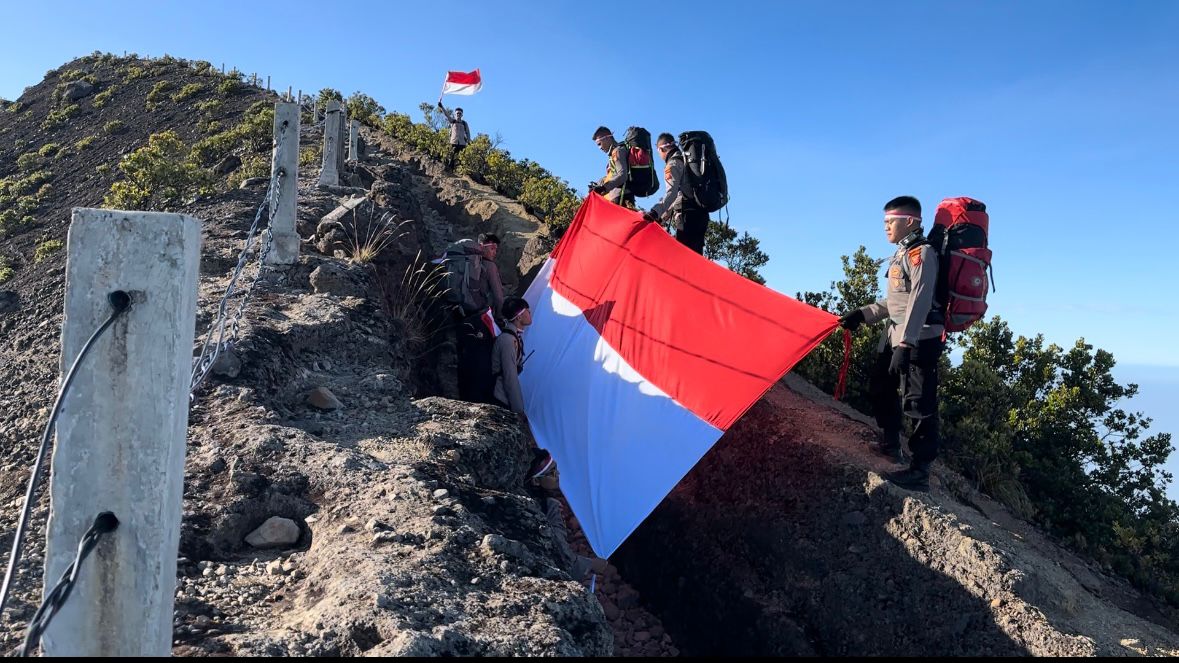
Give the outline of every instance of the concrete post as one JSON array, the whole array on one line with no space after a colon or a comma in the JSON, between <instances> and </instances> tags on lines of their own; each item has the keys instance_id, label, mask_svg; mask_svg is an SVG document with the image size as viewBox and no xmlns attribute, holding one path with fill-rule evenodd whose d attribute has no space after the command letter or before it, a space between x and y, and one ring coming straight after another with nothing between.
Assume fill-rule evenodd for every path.
<instances>
[{"instance_id":1,"label":"concrete post","mask_svg":"<svg viewBox=\"0 0 1179 663\"><path fill-rule=\"evenodd\" d=\"M354 119L350 121L349 126L348 158L353 161L359 161L359 134L360 122Z\"/></svg>"},{"instance_id":2,"label":"concrete post","mask_svg":"<svg viewBox=\"0 0 1179 663\"><path fill-rule=\"evenodd\" d=\"M273 244L266 263L288 265L297 261L300 245L300 238L296 230L296 209L298 185L297 176L299 144L300 118L299 106L294 103L279 102L275 104L274 129L274 149L272 159L271 183L278 200L273 200L270 211L269 226ZM283 174L281 185L274 189L279 173Z\"/></svg>"},{"instance_id":3,"label":"concrete post","mask_svg":"<svg viewBox=\"0 0 1179 663\"><path fill-rule=\"evenodd\" d=\"M131 308L99 340L62 405L52 463L51 503L45 563L46 591L53 587L74 558L80 539L99 512L110 511L119 519L118 529L104 537L80 570L73 593L41 639L47 656L169 656L171 651L191 369L201 237L199 220L180 214L74 208L69 232L61 363L64 372L89 337L109 315L108 293L121 289L131 296Z\"/></svg>"},{"instance_id":4,"label":"concrete post","mask_svg":"<svg viewBox=\"0 0 1179 663\"><path fill-rule=\"evenodd\" d=\"M341 150L340 131L343 121L342 106L337 100L329 100L325 112L324 141L321 172L318 185L339 186L339 175L342 169L339 160L339 154Z\"/></svg>"},{"instance_id":5,"label":"concrete post","mask_svg":"<svg viewBox=\"0 0 1179 663\"><path fill-rule=\"evenodd\" d=\"M342 175L345 171L346 154L345 149L348 133L348 128L346 108L341 114L341 121L338 127L339 144L340 148L337 153L337 172Z\"/></svg>"}]
</instances>

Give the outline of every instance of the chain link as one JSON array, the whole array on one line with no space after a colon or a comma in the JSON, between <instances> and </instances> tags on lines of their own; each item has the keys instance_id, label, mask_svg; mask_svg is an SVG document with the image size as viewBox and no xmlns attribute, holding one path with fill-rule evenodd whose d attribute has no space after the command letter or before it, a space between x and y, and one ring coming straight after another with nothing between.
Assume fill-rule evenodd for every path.
<instances>
[{"instance_id":1,"label":"chain link","mask_svg":"<svg viewBox=\"0 0 1179 663\"><path fill-rule=\"evenodd\" d=\"M200 356L194 361L190 382L190 402L194 401L197 389L205 380L222 353L231 349L238 339L241 319L256 285L266 267L266 260L273 245L273 236L271 229L281 194L282 184L287 174L281 167L273 176L265 198L259 207L247 235L246 242L228 286L219 303L216 317L211 321L209 331L202 346ZM258 256L258 270L241 297L231 318L226 318L230 299L242 293L237 286L257 237L259 224L265 210L269 210L267 227ZM284 123L279 130L279 142L284 137L288 126Z\"/></svg>"},{"instance_id":2,"label":"chain link","mask_svg":"<svg viewBox=\"0 0 1179 663\"><path fill-rule=\"evenodd\" d=\"M65 571L54 588L49 592L31 620L20 653L22 657L29 656L56 615L65 604L76 585L81 565L98 544L103 535L114 531L120 525L118 520L112 512L103 512L97 515L92 525L85 533L80 541L75 559Z\"/></svg>"}]
</instances>

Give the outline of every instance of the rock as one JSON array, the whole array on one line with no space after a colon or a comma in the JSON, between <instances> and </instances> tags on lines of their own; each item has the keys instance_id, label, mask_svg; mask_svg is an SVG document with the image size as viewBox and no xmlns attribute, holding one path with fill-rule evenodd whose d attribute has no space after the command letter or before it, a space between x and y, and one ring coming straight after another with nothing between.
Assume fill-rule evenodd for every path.
<instances>
[{"instance_id":1,"label":"rock","mask_svg":"<svg viewBox=\"0 0 1179 663\"><path fill-rule=\"evenodd\" d=\"M309 393L306 400L309 405L322 410L335 410L343 407L343 405L327 387L318 387Z\"/></svg>"},{"instance_id":2,"label":"rock","mask_svg":"<svg viewBox=\"0 0 1179 663\"><path fill-rule=\"evenodd\" d=\"M329 294L342 297L350 296L364 298L368 293L368 276L367 271L363 266L337 263L332 262L319 265L310 275L310 283L314 292Z\"/></svg>"},{"instance_id":3,"label":"rock","mask_svg":"<svg viewBox=\"0 0 1179 663\"><path fill-rule=\"evenodd\" d=\"M293 544L300 538L301 532L299 526L293 520L275 516L271 516L261 526L246 536L246 542L256 548L280 547Z\"/></svg>"},{"instance_id":4,"label":"rock","mask_svg":"<svg viewBox=\"0 0 1179 663\"><path fill-rule=\"evenodd\" d=\"M242 161L240 157L231 154L225 157L213 167L213 171L219 175L227 175L238 169L241 165Z\"/></svg>"},{"instance_id":5,"label":"rock","mask_svg":"<svg viewBox=\"0 0 1179 663\"><path fill-rule=\"evenodd\" d=\"M446 489L439 489L433 491L432 495L434 499L440 500L445 498L449 495L449 491Z\"/></svg>"},{"instance_id":6,"label":"rock","mask_svg":"<svg viewBox=\"0 0 1179 663\"><path fill-rule=\"evenodd\" d=\"M251 178L247 178L240 183L239 189L245 189L263 185L269 183L269 178L265 177L253 177Z\"/></svg>"},{"instance_id":7,"label":"rock","mask_svg":"<svg viewBox=\"0 0 1179 663\"><path fill-rule=\"evenodd\" d=\"M645 642L651 639L651 635L648 631L640 631L633 634L633 638L634 642L639 643Z\"/></svg>"},{"instance_id":8,"label":"rock","mask_svg":"<svg viewBox=\"0 0 1179 663\"><path fill-rule=\"evenodd\" d=\"M867 523L867 516L861 511L852 511L845 514L842 519L842 524L849 526L861 526Z\"/></svg>"},{"instance_id":9,"label":"rock","mask_svg":"<svg viewBox=\"0 0 1179 663\"><path fill-rule=\"evenodd\" d=\"M240 373L242 364L239 358L231 351L227 350L223 350L218 356L211 369L214 374L231 379L237 377Z\"/></svg>"},{"instance_id":10,"label":"rock","mask_svg":"<svg viewBox=\"0 0 1179 663\"><path fill-rule=\"evenodd\" d=\"M63 90L63 98L69 102L73 102L81 99L89 95L94 92L95 86L87 81L81 80L68 82Z\"/></svg>"},{"instance_id":11,"label":"rock","mask_svg":"<svg viewBox=\"0 0 1179 663\"><path fill-rule=\"evenodd\" d=\"M19 307L19 298L16 292L12 291L0 291L0 314L9 313L17 311Z\"/></svg>"},{"instance_id":12,"label":"rock","mask_svg":"<svg viewBox=\"0 0 1179 663\"><path fill-rule=\"evenodd\" d=\"M294 563L288 560L281 564L281 569L284 575L290 574L294 571L296 567Z\"/></svg>"},{"instance_id":13,"label":"rock","mask_svg":"<svg viewBox=\"0 0 1179 663\"><path fill-rule=\"evenodd\" d=\"M214 474L218 474L224 471L227 467L226 461L222 458L216 458L209 466L209 471Z\"/></svg>"},{"instance_id":14,"label":"rock","mask_svg":"<svg viewBox=\"0 0 1179 663\"><path fill-rule=\"evenodd\" d=\"M392 529L392 527L385 523L373 518L368 521L365 526L366 530L371 532L382 531L387 531Z\"/></svg>"}]
</instances>

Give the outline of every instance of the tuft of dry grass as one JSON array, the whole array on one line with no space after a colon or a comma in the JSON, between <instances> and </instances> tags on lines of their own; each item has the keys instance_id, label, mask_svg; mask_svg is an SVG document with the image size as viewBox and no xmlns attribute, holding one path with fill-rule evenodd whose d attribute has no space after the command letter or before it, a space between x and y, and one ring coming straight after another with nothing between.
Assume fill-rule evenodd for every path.
<instances>
[{"instance_id":1,"label":"tuft of dry grass","mask_svg":"<svg viewBox=\"0 0 1179 663\"><path fill-rule=\"evenodd\" d=\"M352 225L346 229L350 243L349 258L358 263L369 263L373 261L393 243L405 235L407 231L402 228L411 221L407 220L398 223L392 213L385 213L374 222L374 208L370 207L367 219L362 224L357 220L358 215L356 209L352 211Z\"/></svg>"},{"instance_id":2,"label":"tuft of dry grass","mask_svg":"<svg viewBox=\"0 0 1179 663\"><path fill-rule=\"evenodd\" d=\"M438 305L448 291L445 285L445 269L424 259L420 251L407 267L400 281L388 285L381 283L388 316L400 325L405 343L413 355L419 357L429 352L428 344L437 338L446 326L446 317Z\"/></svg>"}]
</instances>

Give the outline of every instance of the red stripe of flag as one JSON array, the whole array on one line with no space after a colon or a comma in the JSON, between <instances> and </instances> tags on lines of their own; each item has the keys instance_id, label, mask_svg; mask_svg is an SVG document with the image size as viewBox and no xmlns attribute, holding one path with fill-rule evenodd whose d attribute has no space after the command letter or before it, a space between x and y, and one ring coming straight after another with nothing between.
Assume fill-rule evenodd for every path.
<instances>
[{"instance_id":1,"label":"red stripe of flag","mask_svg":"<svg viewBox=\"0 0 1179 663\"><path fill-rule=\"evenodd\" d=\"M480 69L470 72L464 72L448 71L445 82L450 84L471 85L481 83Z\"/></svg>"}]
</instances>

